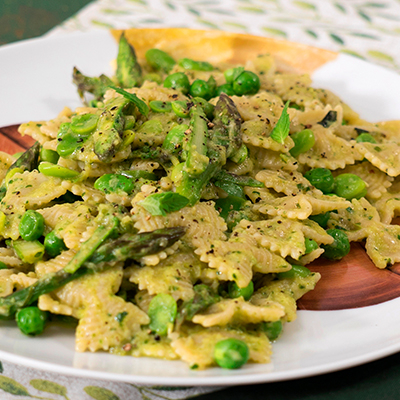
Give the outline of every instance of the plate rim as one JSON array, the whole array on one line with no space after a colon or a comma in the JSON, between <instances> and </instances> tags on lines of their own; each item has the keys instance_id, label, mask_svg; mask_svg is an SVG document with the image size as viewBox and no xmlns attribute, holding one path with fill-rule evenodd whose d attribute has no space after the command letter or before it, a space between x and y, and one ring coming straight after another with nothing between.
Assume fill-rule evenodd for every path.
<instances>
[{"instance_id":1,"label":"plate rim","mask_svg":"<svg viewBox=\"0 0 400 400\"><path fill-rule=\"evenodd\" d=\"M396 344L349 359L327 363L322 366L315 366L287 371L257 373L253 374L219 376L195 377L197 376L180 378L170 377L159 377L131 375L109 372L91 370L82 368L65 366L11 353L0 349L0 357L5 361L50 372L72 376L144 384L176 386L210 386L241 385L283 381L320 375L357 366L385 357L400 351L400 340ZM0 46L0 59L4 50L13 49L44 42L66 40L73 36L94 36L110 34L107 30L95 30L88 32L72 32L61 35L54 35L28 39ZM342 58L354 60L352 56L341 53L336 53ZM395 72L376 64L372 64L380 70ZM364 60L356 60L371 65L371 63ZM317 313L330 311L312 311ZM299 310L299 315L305 311Z\"/></svg>"}]
</instances>

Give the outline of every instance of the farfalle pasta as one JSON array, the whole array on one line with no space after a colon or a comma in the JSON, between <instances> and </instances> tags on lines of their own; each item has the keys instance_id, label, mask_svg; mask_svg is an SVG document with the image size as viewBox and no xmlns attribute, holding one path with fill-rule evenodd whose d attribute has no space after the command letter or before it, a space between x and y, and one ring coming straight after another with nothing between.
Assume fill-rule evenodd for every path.
<instances>
[{"instance_id":1,"label":"farfalle pasta","mask_svg":"<svg viewBox=\"0 0 400 400\"><path fill-rule=\"evenodd\" d=\"M193 46L176 43L175 30L170 30L171 42L156 42L142 31L113 32L120 39L115 76L87 77L75 67L72 76L85 105L74 110L66 108L54 120L23 123L18 131L38 141L24 153L16 157L0 152L0 317L15 317L21 331L32 336L41 333L47 317L68 316L76 322L76 351L108 351L114 354L185 360L193 370L217 365L237 367L247 362L269 363L274 342L286 324L296 319L296 301L316 286L321 276L305 267L323 257L339 259L348 254L350 241L364 242L367 253L378 269L399 261L400 228L390 223L400 212L400 122L374 124L364 121L332 92L314 87L308 74L295 72L302 66L283 62L289 60L274 42L270 53L264 51L240 64L228 50L222 51L230 35L219 34L220 51L213 51L214 36L193 32L200 45L209 45L210 53L193 53ZM239 348L235 362L219 350ZM24 313L40 322L34 327L25 324ZM316 65L304 63L303 71L311 72ZM132 32L144 34L140 44ZM323 62L332 56L322 53Z\"/></svg>"}]
</instances>

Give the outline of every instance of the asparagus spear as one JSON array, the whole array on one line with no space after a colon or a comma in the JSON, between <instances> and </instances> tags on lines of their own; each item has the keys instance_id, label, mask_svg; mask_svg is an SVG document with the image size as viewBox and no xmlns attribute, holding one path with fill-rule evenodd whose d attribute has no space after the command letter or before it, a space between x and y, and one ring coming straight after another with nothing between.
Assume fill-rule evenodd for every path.
<instances>
[{"instance_id":1,"label":"asparagus spear","mask_svg":"<svg viewBox=\"0 0 400 400\"><path fill-rule=\"evenodd\" d=\"M150 232L145 232L138 234L127 233L116 239L108 242L101 246L92 256L89 261L92 263L97 264L101 262L117 261L123 261L127 259L140 259L140 258L150 254L154 254L170 246L178 240L184 234L184 228L180 227L176 227L174 228L166 228L157 230Z\"/></svg>"},{"instance_id":2,"label":"asparagus spear","mask_svg":"<svg viewBox=\"0 0 400 400\"><path fill-rule=\"evenodd\" d=\"M185 144L185 150L187 150L187 154L185 166L185 172L191 176L198 176L206 169L209 159L207 156L207 147L206 143L208 134L208 129L207 125L208 121L203 109L200 105L194 105L190 110L191 121L190 122L190 135L188 140Z\"/></svg>"},{"instance_id":3,"label":"asparagus spear","mask_svg":"<svg viewBox=\"0 0 400 400\"><path fill-rule=\"evenodd\" d=\"M31 171L36 168L37 169L40 150L40 146L39 142L35 142L33 146L32 146L28 149L12 164L8 170L9 171L10 171L15 168L20 168L27 171Z\"/></svg>"},{"instance_id":4,"label":"asparagus spear","mask_svg":"<svg viewBox=\"0 0 400 400\"><path fill-rule=\"evenodd\" d=\"M85 242L81 246L80 250L64 268L64 271L70 274L75 273L94 253L99 246L109 237L114 233L119 221L116 217L112 217L103 224L98 227L90 238Z\"/></svg>"},{"instance_id":5,"label":"asparagus spear","mask_svg":"<svg viewBox=\"0 0 400 400\"><path fill-rule=\"evenodd\" d=\"M32 171L33 169L37 168L40 150L40 146L39 142L35 142L35 144L25 151L8 169L7 174L14 169L18 168L23 171ZM7 189L4 181L0 188L0 200L2 200L6 194Z\"/></svg>"},{"instance_id":6,"label":"asparagus spear","mask_svg":"<svg viewBox=\"0 0 400 400\"><path fill-rule=\"evenodd\" d=\"M53 273L48 274L33 284L25 288L15 292L10 295L0 299L0 319L9 319L13 317L19 309L28 306L36 301L40 295L45 294L57 289L78 278L86 274L93 273L93 270L86 268L82 268L71 275L63 270Z\"/></svg>"},{"instance_id":7,"label":"asparagus spear","mask_svg":"<svg viewBox=\"0 0 400 400\"><path fill-rule=\"evenodd\" d=\"M189 200L189 205L192 206L200 199L203 190L214 174L218 171L219 167L218 163L209 163L206 168L204 172L197 176L193 177L183 171L181 181L177 184L176 191L179 194L185 197Z\"/></svg>"},{"instance_id":8,"label":"asparagus spear","mask_svg":"<svg viewBox=\"0 0 400 400\"><path fill-rule=\"evenodd\" d=\"M180 308L179 315L177 322L178 326L182 324L184 320L190 321L196 314L205 310L210 306L218 302L221 298L208 286L203 284L199 284L194 286L194 291L195 293L193 298L183 303Z\"/></svg>"},{"instance_id":9,"label":"asparagus spear","mask_svg":"<svg viewBox=\"0 0 400 400\"><path fill-rule=\"evenodd\" d=\"M141 81L141 77L142 71L139 63L138 63L134 48L129 44L123 32L119 41L119 49L117 59L117 63L116 76L118 80L122 87L129 88L139 85Z\"/></svg>"},{"instance_id":10,"label":"asparagus spear","mask_svg":"<svg viewBox=\"0 0 400 400\"><path fill-rule=\"evenodd\" d=\"M113 82L110 78L103 74L98 77L88 77L84 75L74 66L73 73L73 83L77 85L79 95L83 100L85 92L91 93L95 96L96 100L102 100L105 93L108 89L110 85L113 85Z\"/></svg>"},{"instance_id":11,"label":"asparagus spear","mask_svg":"<svg viewBox=\"0 0 400 400\"><path fill-rule=\"evenodd\" d=\"M101 114L98 121L97 128L93 135L94 145L94 153L98 156L99 160L106 163L111 162L119 147L123 142L123 132L125 121L123 113L125 106L130 102L124 97L117 97L111 99L106 103L102 113Z\"/></svg>"},{"instance_id":12,"label":"asparagus spear","mask_svg":"<svg viewBox=\"0 0 400 400\"><path fill-rule=\"evenodd\" d=\"M20 290L0 299L0 318L4 319L12 317L18 310L31 304L37 300L42 294L46 294L63 286L68 283L85 275L100 272L110 267L110 265L102 261L124 261L128 259L139 259L144 256L156 253L170 246L178 240L184 233L184 228L166 228L134 235L123 235L120 239L116 239L102 245L84 262L83 266L72 273L69 273L64 269L54 273L49 273L30 286Z\"/></svg>"},{"instance_id":13,"label":"asparagus spear","mask_svg":"<svg viewBox=\"0 0 400 400\"><path fill-rule=\"evenodd\" d=\"M186 145L187 153L187 157L185 166L182 172L182 180L177 184L176 191L189 199L189 204L193 205L200 199L202 191L208 183L226 162L227 155L232 155L239 149L242 143L240 133L241 117L231 99L223 93L217 103L215 110L214 126L211 132L208 131L208 122L204 113L200 105L198 104L191 108L191 131L189 139Z\"/></svg>"},{"instance_id":14,"label":"asparagus spear","mask_svg":"<svg viewBox=\"0 0 400 400\"><path fill-rule=\"evenodd\" d=\"M214 118L213 122L214 126L211 133L211 140L217 145L226 147L226 154L227 158L233 156L240 148L242 144L242 137L240 133L241 123L241 117L233 101L225 93L221 93L214 112Z\"/></svg>"}]
</instances>

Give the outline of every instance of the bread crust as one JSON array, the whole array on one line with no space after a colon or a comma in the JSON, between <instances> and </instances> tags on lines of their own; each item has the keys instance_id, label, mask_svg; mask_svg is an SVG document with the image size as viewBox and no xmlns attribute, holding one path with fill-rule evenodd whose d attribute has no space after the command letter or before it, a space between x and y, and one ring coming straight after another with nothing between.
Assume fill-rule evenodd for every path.
<instances>
[{"instance_id":1,"label":"bread crust","mask_svg":"<svg viewBox=\"0 0 400 400\"><path fill-rule=\"evenodd\" d=\"M233 64L243 64L261 54L271 54L276 59L279 69L288 72L311 73L326 63L335 59L338 53L298 43L271 38L213 30L198 30L183 28L161 28L157 29L137 28L124 30L128 40L134 47L139 59L143 59L146 51L151 48L158 48L167 52L177 59L186 57L198 60L206 60L213 63L225 62ZM110 30L117 41L123 30Z\"/></svg>"}]
</instances>

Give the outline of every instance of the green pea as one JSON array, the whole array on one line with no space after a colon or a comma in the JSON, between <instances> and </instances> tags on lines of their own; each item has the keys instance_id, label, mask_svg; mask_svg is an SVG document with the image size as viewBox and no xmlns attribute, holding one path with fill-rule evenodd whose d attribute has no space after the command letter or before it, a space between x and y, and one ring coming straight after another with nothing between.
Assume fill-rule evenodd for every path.
<instances>
[{"instance_id":1,"label":"green pea","mask_svg":"<svg viewBox=\"0 0 400 400\"><path fill-rule=\"evenodd\" d=\"M172 109L177 116L183 118L187 117L189 114L189 110L187 104L187 102L178 100L176 101L171 102Z\"/></svg>"},{"instance_id":2,"label":"green pea","mask_svg":"<svg viewBox=\"0 0 400 400\"><path fill-rule=\"evenodd\" d=\"M356 142L360 143L361 142L377 143L375 139L371 134L367 133L362 133L356 138Z\"/></svg>"},{"instance_id":3,"label":"green pea","mask_svg":"<svg viewBox=\"0 0 400 400\"><path fill-rule=\"evenodd\" d=\"M79 136L80 135L86 135L94 130L97 126L98 119L99 117L98 116L94 114L87 113L85 114L77 115L72 117L70 127L73 132Z\"/></svg>"},{"instance_id":4,"label":"green pea","mask_svg":"<svg viewBox=\"0 0 400 400\"><path fill-rule=\"evenodd\" d=\"M59 139L66 135L67 133L71 133L71 128L70 130L71 123L69 122L64 123L60 124L59 130L57 134L57 138Z\"/></svg>"},{"instance_id":5,"label":"green pea","mask_svg":"<svg viewBox=\"0 0 400 400\"><path fill-rule=\"evenodd\" d=\"M66 157L70 155L75 151L82 146L83 142L87 139L88 135L80 134L78 135L72 131L71 127L71 123L64 123L60 125L59 131L57 135L58 144L57 149L57 153L62 157Z\"/></svg>"},{"instance_id":6,"label":"green pea","mask_svg":"<svg viewBox=\"0 0 400 400\"><path fill-rule=\"evenodd\" d=\"M262 324L262 328L264 332L267 336L270 341L274 341L278 338L282 331L283 327L282 320L277 320L279 321L267 322L263 322Z\"/></svg>"},{"instance_id":7,"label":"green pea","mask_svg":"<svg viewBox=\"0 0 400 400\"><path fill-rule=\"evenodd\" d=\"M46 235L44 240L44 244L45 250L48 255L53 258L58 256L62 251L67 250L67 248L65 244L63 239L58 236L57 235L54 231L52 231Z\"/></svg>"},{"instance_id":8,"label":"green pea","mask_svg":"<svg viewBox=\"0 0 400 400\"><path fill-rule=\"evenodd\" d=\"M228 287L228 292L230 297L233 298L243 297L247 302L251 297L254 291L254 285L252 281L245 287L243 288L239 288L235 281L230 281Z\"/></svg>"},{"instance_id":9,"label":"green pea","mask_svg":"<svg viewBox=\"0 0 400 400\"><path fill-rule=\"evenodd\" d=\"M194 97L192 101L201 105L208 119L213 119L213 115L215 107L215 106L207 101L203 98L199 97Z\"/></svg>"},{"instance_id":10,"label":"green pea","mask_svg":"<svg viewBox=\"0 0 400 400\"><path fill-rule=\"evenodd\" d=\"M241 67L237 67L231 68L229 69L224 72L225 79L228 84L232 84L237 77L243 72L244 72L244 67L240 66Z\"/></svg>"},{"instance_id":11,"label":"green pea","mask_svg":"<svg viewBox=\"0 0 400 400\"><path fill-rule=\"evenodd\" d=\"M212 97L212 89L209 84L205 81L200 79L196 79L192 84L190 87L190 91L189 92L192 97L199 97L208 100Z\"/></svg>"},{"instance_id":12,"label":"green pea","mask_svg":"<svg viewBox=\"0 0 400 400\"><path fill-rule=\"evenodd\" d=\"M182 58L184 59L179 60L178 65L184 68L184 69L200 71L211 71L215 68L208 62L200 61L195 61L191 59L187 58Z\"/></svg>"},{"instance_id":13,"label":"green pea","mask_svg":"<svg viewBox=\"0 0 400 400\"><path fill-rule=\"evenodd\" d=\"M328 222L330 218L330 212L327 212L323 214L314 215L310 215L308 218L318 223L322 228L326 229L327 227Z\"/></svg>"},{"instance_id":14,"label":"green pea","mask_svg":"<svg viewBox=\"0 0 400 400\"><path fill-rule=\"evenodd\" d=\"M331 236L332 236L334 240L332 244L322 245L320 246L325 250L322 257L332 260L340 260L350 252L350 243L348 237L344 231L339 229L328 229L326 232Z\"/></svg>"},{"instance_id":15,"label":"green pea","mask_svg":"<svg viewBox=\"0 0 400 400\"><path fill-rule=\"evenodd\" d=\"M314 146L315 142L315 137L313 131L309 129L304 130L296 133L292 135L291 136L291 137L294 142L294 147L290 150L290 154L294 157L296 157L300 154L306 152L312 148Z\"/></svg>"},{"instance_id":16,"label":"green pea","mask_svg":"<svg viewBox=\"0 0 400 400\"><path fill-rule=\"evenodd\" d=\"M346 173L338 175L335 179L335 186L334 193L338 196L342 197L348 200L354 199L359 199L365 196L367 192L367 187L365 182L361 178L354 174Z\"/></svg>"},{"instance_id":17,"label":"green pea","mask_svg":"<svg viewBox=\"0 0 400 400\"><path fill-rule=\"evenodd\" d=\"M159 49L150 49L146 52L145 57L148 63L153 69L158 70L162 70L167 73L173 68L176 63L174 59L167 53Z\"/></svg>"},{"instance_id":18,"label":"green pea","mask_svg":"<svg viewBox=\"0 0 400 400\"><path fill-rule=\"evenodd\" d=\"M43 146L40 151L40 160L42 161L46 161L55 164L58 162L60 156L59 155L56 151L48 149L44 149Z\"/></svg>"},{"instance_id":19,"label":"green pea","mask_svg":"<svg viewBox=\"0 0 400 400\"><path fill-rule=\"evenodd\" d=\"M19 224L19 232L22 238L27 241L33 241L39 239L43 235L45 223L44 217L36 211L32 210L27 210L24 214Z\"/></svg>"},{"instance_id":20,"label":"green pea","mask_svg":"<svg viewBox=\"0 0 400 400\"><path fill-rule=\"evenodd\" d=\"M145 122L137 128L137 132L139 133L148 134L162 134L163 132L163 126L161 122L156 119L152 119Z\"/></svg>"},{"instance_id":21,"label":"green pea","mask_svg":"<svg viewBox=\"0 0 400 400\"><path fill-rule=\"evenodd\" d=\"M58 178L70 179L78 176L80 172L71 169L47 162L41 162L38 168L41 173L47 176L60 177Z\"/></svg>"},{"instance_id":22,"label":"green pea","mask_svg":"<svg viewBox=\"0 0 400 400\"><path fill-rule=\"evenodd\" d=\"M0 270L4 269L8 269L7 265L5 263L0 261Z\"/></svg>"},{"instance_id":23,"label":"green pea","mask_svg":"<svg viewBox=\"0 0 400 400\"><path fill-rule=\"evenodd\" d=\"M175 300L170 294L160 293L154 297L151 301L149 305L148 314L150 318L150 322L149 326L152 331L160 335L167 335L169 328L173 326L177 313L177 304Z\"/></svg>"},{"instance_id":24,"label":"green pea","mask_svg":"<svg viewBox=\"0 0 400 400\"><path fill-rule=\"evenodd\" d=\"M311 272L310 271L309 269L303 266L297 265L292 265L292 266L291 270L279 273L277 275L279 279L293 279L297 277L305 277L309 276Z\"/></svg>"},{"instance_id":25,"label":"green pea","mask_svg":"<svg viewBox=\"0 0 400 400\"><path fill-rule=\"evenodd\" d=\"M218 366L228 369L235 369L239 368L244 365L248 361L250 353L247 345L244 341L234 338L230 338L217 342L214 348L214 359Z\"/></svg>"},{"instance_id":26,"label":"green pea","mask_svg":"<svg viewBox=\"0 0 400 400\"><path fill-rule=\"evenodd\" d=\"M305 238L305 254L308 254L315 250L316 250L319 248L318 243L314 240L309 238Z\"/></svg>"},{"instance_id":27,"label":"green pea","mask_svg":"<svg viewBox=\"0 0 400 400\"><path fill-rule=\"evenodd\" d=\"M260 81L258 76L254 73L250 71L244 71L233 81L232 85L234 93L239 96L244 95L250 95L255 94L259 91L260 87Z\"/></svg>"},{"instance_id":28,"label":"green pea","mask_svg":"<svg viewBox=\"0 0 400 400\"><path fill-rule=\"evenodd\" d=\"M189 93L190 87L190 83L188 78L186 74L182 72L177 72L166 77L163 84L165 88L170 88L181 91L184 95L185 94Z\"/></svg>"},{"instance_id":29,"label":"green pea","mask_svg":"<svg viewBox=\"0 0 400 400\"><path fill-rule=\"evenodd\" d=\"M37 335L42 333L45 327L47 319L47 313L34 306L30 306L22 309L17 312L16 317L16 321L18 326L20 330L23 334L32 336Z\"/></svg>"},{"instance_id":30,"label":"green pea","mask_svg":"<svg viewBox=\"0 0 400 400\"><path fill-rule=\"evenodd\" d=\"M152 111L159 113L171 112L172 110L171 102L167 102L154 100L149 102L149 105Z\"/></svg>"},{"instance_id":31,"label":"green pea","mask_svg":"<svg viewBox=\"0 0 400 400\"><path fill-rule=\"evenodd\" d=\"M71 133L69 133L62 136L64 137L58 138L57 152L60 156L65 158L66 157L70 155L75 151L82 146L83 140L83 139L78 137Z\"/></svg>"},{"instance_id":32,"label":"green pea","mask_svg":"<svg viewBox=\"0 0 400 400\"><path fill-rule=\"evenodd\" d=\"M97 179L94 184L94 188L102 191L108 194L122 191L129 194L134 190L134 182L129 178L123 175L117 174L105 174Z\"/></svg>"},{"instance_id":33,"label":"green pea","mask_svg":"<svg viewBox=\"0 0 400 400\"><path fill-rule=\"evenodd\" d=\"M189 125L184 124L173 127L170 131L169 131L162 145L162 148L172 153L172 154L177 153L182 149L182 146L185 135L185 132L189 129Z\"/></svg>"},{"instance_id":34,"label":"green pea","mask_svg":"<svg viewBox=\"0 0 400 400\"><path fill-rule=\"evenodd\" d=\"M316 168L307 172L304 176L312 185L326 194L331 193L334 189L335 185L335 181L333 176L330 170L325 168Z\"/></svg>"},{"instance_id":35,"label":"green pea","mask_svg":"<svg viewBox=\"0 0 400 400\"><path fill-rule=\"evenodd\" d=\"M217 87L216 92L216 96L220 96L222 92L223 93L228 94L226 95L231 96L235 95L235 93L231 84L230 84L227 83Z\"/></svg>"}]
</instances>

